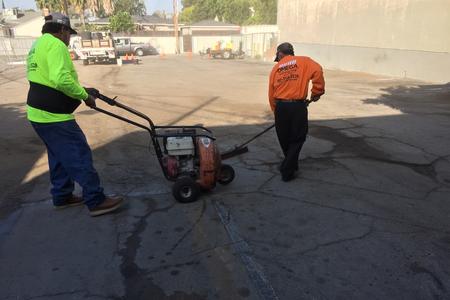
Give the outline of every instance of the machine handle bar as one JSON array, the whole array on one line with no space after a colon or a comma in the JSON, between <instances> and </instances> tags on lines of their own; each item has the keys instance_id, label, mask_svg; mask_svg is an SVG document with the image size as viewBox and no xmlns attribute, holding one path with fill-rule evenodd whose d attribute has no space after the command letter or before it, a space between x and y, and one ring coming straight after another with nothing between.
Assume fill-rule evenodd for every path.
<instances>
[{"instance_id":1,"label":"machine handle bar","mask_svg":"<svg viewBox=\"0 0 450 300\"><path fill-rule=\"evenodd\" d=\"M154 135L155 133L155 126L152 120L146 115L136 110L117 101L116 100L117 97L111 98L100 93L96 93L98 94L92 95L112 106L116 106L129 112L141 118L146 120L149 124L151 130Z\"/></svg>"}]
</instances>

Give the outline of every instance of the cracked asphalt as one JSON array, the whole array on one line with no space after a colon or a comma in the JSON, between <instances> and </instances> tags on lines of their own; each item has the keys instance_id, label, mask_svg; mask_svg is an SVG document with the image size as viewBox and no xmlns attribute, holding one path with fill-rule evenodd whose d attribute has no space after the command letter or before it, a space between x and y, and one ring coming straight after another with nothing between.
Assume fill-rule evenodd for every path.
<instances>
[{"instance_id":1,"label":"cracked asphalt","mask_svg":"<svg viewBox=\"0 0 450 300\"><path fill-rule=\"evenodd\" d=\"M228 161L236 171L236 181L204 194L195 204L178 204L171 196L171 184L164 179L146 132L81 106L76 116L93 150L95 164L107 192L126 196L126 206L115 214L91 219L83 206L54 211L49 196L49 178L45 148L26 120L24 105L28 87L23 66L3 69L0 75L0 161L1 165L0 194L0 299L387 299L450 299L450 84L436 84L357 73L326 70L327 94L318 102L310 106L310 134L301 155L299 177L292 182L282 183L277 169L282 156L274 131L268 133L250 145L250 152ZM230 149L273 123L266 95L268 77L272 64L252 61L217 61L168 56L163 58L145 57L141 65L108 66L76 66L84 86L92 86L149 115L156 124L201 124L213 130L221 150ZM123 115L122 111L99 104Z\"/></svg>"}]
</instances>

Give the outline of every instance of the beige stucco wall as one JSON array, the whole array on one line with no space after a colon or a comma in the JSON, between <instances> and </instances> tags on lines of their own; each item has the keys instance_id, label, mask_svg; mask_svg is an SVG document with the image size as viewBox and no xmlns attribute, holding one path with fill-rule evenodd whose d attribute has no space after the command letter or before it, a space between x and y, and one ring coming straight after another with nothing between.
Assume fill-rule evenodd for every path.
<instances>
[{"instance_id":1,"label":"beige stucco wall","mask_svg":"<svg viewBox=\"0 0 450 300\"><path fill-rule=\"evenodd\" d=\"M297 48L297 52L316 56L322 63L331 68L345 69L370 72L396 76L404 76L431 81L450 82L450 0L278 0L278 25L280 29L280 41L292 41Z\"/></svg>"},{"instance_id":2,"label":"beige stucco wall","mask_svg":"<svg viewBox=\"0 0 450 300\"><path fill-rule=\"evenodd\" d=\"M14 27L14 31L15 36L20 37L26 36L27 37L39 37L43 34L41 34L42 27L44 24L44 18L42 17L38 17L21 24Z\"/></svg>"}]
</instances>

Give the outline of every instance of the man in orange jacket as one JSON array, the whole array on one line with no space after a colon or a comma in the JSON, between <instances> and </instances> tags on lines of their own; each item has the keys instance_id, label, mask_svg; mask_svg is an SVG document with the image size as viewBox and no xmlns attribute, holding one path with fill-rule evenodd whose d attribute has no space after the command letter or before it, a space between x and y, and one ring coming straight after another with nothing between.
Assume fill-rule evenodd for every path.
<instances>
[{"instance_id":1,"label":"man in orange jacket","mask_svg":"<svg viewBox=\"0 0 450 300\"><path fill-rule=\"evenodd\" d=\"M274 113L277 136L285 157L280 167L281 176L283 181L289 181L295 178L295 173L298 169L298 160L301 149L305 141L308 131L308 113L306 99L308 95L308 90L309 82L312 81L310 101L318 101L325 92L324 88L325 84L323 74L322 67L309 57L301 56L294 56L294 51L293 46L289 43L282 43L277 48L277 52L275 60L277 63L273 68L270 75L269 88L269 100L271 109Z\"/></svg>"}]
</instances>

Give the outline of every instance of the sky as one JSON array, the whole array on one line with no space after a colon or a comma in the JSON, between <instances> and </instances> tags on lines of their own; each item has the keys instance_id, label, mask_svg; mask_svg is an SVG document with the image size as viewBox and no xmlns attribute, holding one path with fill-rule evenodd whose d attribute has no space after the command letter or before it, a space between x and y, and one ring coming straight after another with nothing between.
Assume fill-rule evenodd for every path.
<instances>
[{"instance_id":1,"label":"sky","mask_svg":"<svg viewBox=\"0 0 450 300\"><path fill-rule=\"evenodd\" d=\"M148 15L152 13L156 10L164 10L167 12L172 12L173 9L172 4L172 0L144 0L144 1L146 5ZM7 8L17 7L25 9L29 8L36 9L35 1L33 0L3 0ZM180 10L181 8L181 0L178 0L179 5L178 6Z\"/></svg>"}]
</instances>

